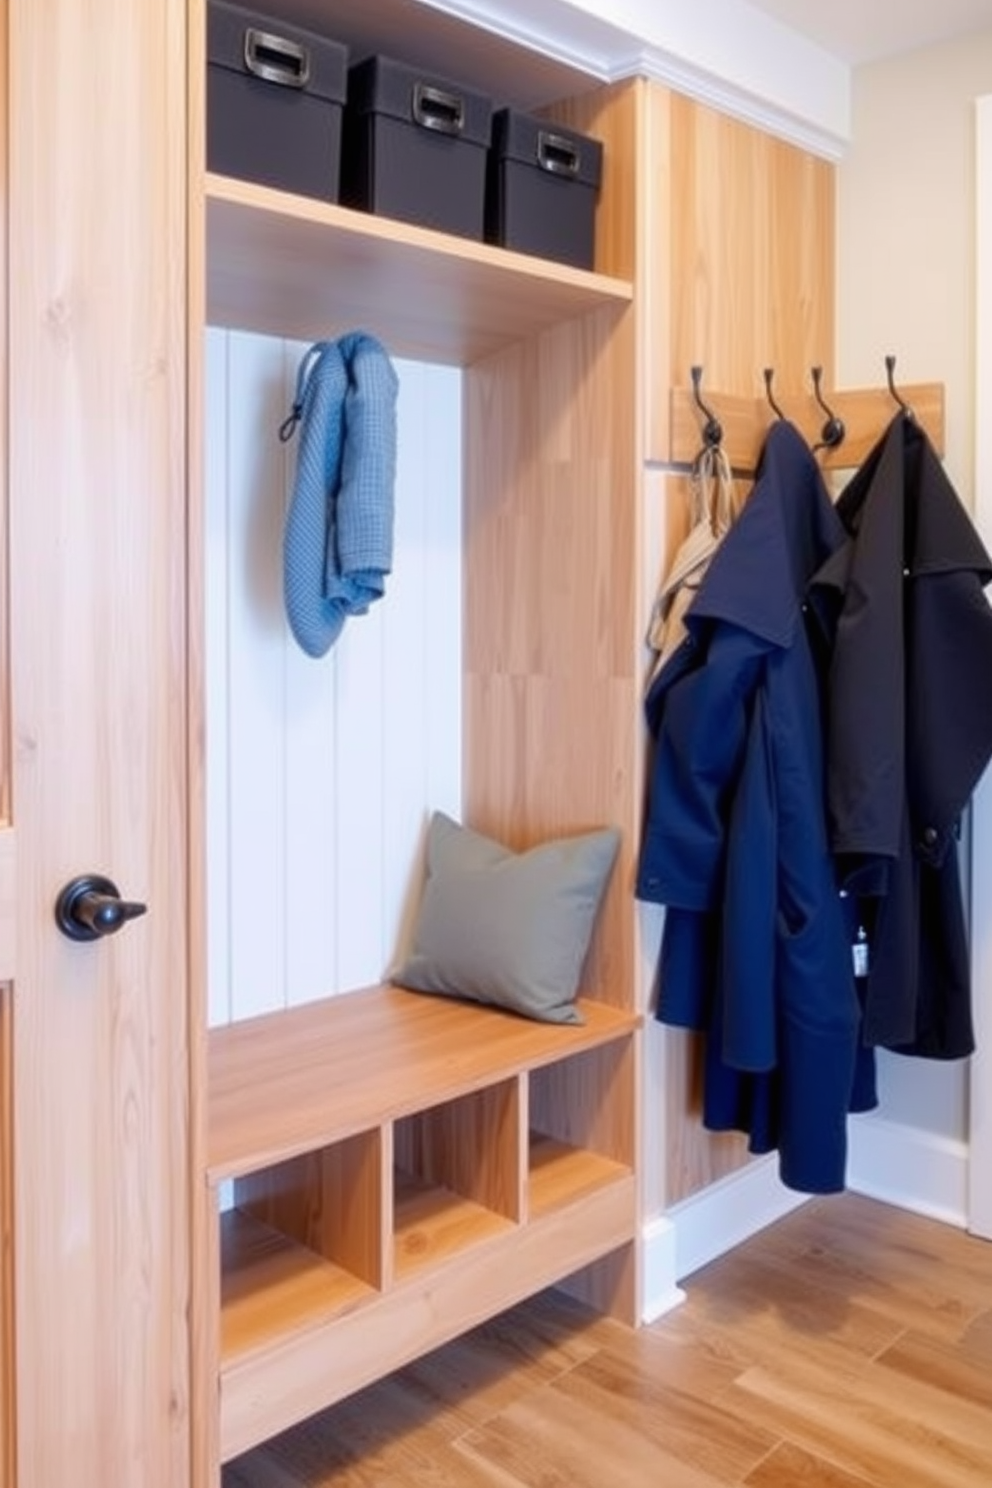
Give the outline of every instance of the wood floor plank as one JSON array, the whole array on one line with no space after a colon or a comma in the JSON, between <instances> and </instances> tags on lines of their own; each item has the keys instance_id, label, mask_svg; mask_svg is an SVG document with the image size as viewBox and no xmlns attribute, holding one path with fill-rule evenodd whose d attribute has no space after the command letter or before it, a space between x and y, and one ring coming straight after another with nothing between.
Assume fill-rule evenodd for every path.
<instances>
[{"instance_id":1,"label":"wood floor plank","mask_svg":"<svg viewBox=\"0 0 992 1488\"><path fill-rule=\"evenodd\" d=\"M974 1320L965 1331L960 1341L961 1346L969 1355L992 1365L992 1309Z\"/></svg>"},{"instance_id":2,"label":"wood floor plank","mask_svg":"<svg viewBox=\"0 0 992 1488\"><path fill-rule=\"evenodd\" d=\"M870 1480L853 1475L812 1455L791 1443L782 1443L745 1479L745 1488L871 1488Z\"/></svg>"},{"instance_id":3,"label":"wood floor plank","mask_svg":"<svg viewBox=\"0 0 992 1488\"><path fill-rule=\"evenodd\" d=\"M677 1484L679 1488L724 1488L727 1482L685 1462L658 1445L652 1434L615 1415L591 1418L587 1407L552 1385L508 1408L483 1428L469 1432L454 1445L467 1462L490 1467L504 1475L494 1480L518 1488L645 1488L650 1484Z\"/></svg>"},{"instance_id":4,"label":"wood floor plank","mask_svg":"<svg viewBox=\"0 0 992 1488\"><path fill-rule=\"evenodd\" d=\"M452 1432L462 1424L424 1397L400 1372L272 1440L224 1469L223 1488L349 1488L445 1488L492 1488L492 1475L460 1460L451 1450Z\"/></svg>"},{"instance_id":5,"label":"wood floor plank","mask_svg":"<svg viewBox=\"0 0 992 1488\"><path fill-rule=\"evenodd\" d=\"M987 1488L992 1478L992 1445L987 1414L983 1424L976 1419L962 1432L962 1405L941 1397L954 1419L944 1429L930 1417L921 1420L913 1414L915 1403L902 1399L902 1391L883 1396L868 1366L855 1378L790 1362L782 1369L757 1368L746 1372L721 1398L728 1411L802 1446L807 1452L873 1484L913 1484L913 1488Z\"/></svg>"},{"instance_id":6,"label":"wood floor plank","mask_svg":"<svg viewBox=\"0 0 992 1488\"><path fill-rule=\"evenodd\" d=\"M938 1223L851 1195L812 1202L687 1280L685 1303L649 1328L631 1331L556 1292L547 1292L231 1464L224 1470L224 1488L756 1488L992 1488L992 1245Z\"/></svg>"},{"instance_id":7,"label":"wood floor plank","mask_svg":"<svg viewBox=\"0 0 992 1488\"><path fill-rule=\"evenodd\" d=\"M402 1374L407 1386L437 1411L442 1408L451 1415L450 1431L481 1424L519 1398L593 1356L614 1331L629 1338L629 1330L609 1319L597 1317L580 1304L557 1294L535 1298L526 1309L514 1309L411 1364Z\"/></svg>"},{"instance_id":8,"label":"wood floor plank","mask_svg":"<svg viewBox=\"0 0 992 1488\"><path fill-rule=\"evenodd\" d=\"M987 1359L939 1340L907 1332L880 1355L878 1359L879 1366L944 1392L954 1398L966 1400L992 1413L992 1370Z\"/></svg>"},{"instance_id":9,"label":"wood floor plank","mask_svg":"<svg viewBox=\"0 0 992 1488\"><path fill-rule=\"evenodd\" d=\"M912 1292L937 1311L947 1311L968 1321L989 1308L992 1261L988 1246L963 1231L858 1195L842 1194L813 1200L789 1217L791 1223L769 1230L763 1247L768 1255L785 1253L810 1265L813 1270L830 1269L863 1284L868 1295L873 1297L875 1288Z\"/></svg>"},{"instance_id":10,"label":"wood floor plank","mask_svg":"<svg viewBox=\"0 0 992 1488\"><path fill-rule=\"evenodd\" d=\"M872 1357L891 1345L907 1327L903 1315L889 1316L868 1300L863 1301L836 1286L832 1277L824 1285L799 1264L763 1254L757 1242L699 1272L686 1283L692 1306L678 1311L658 1325L663 1332L670 1325L676 1332L682 1324L693 1330L704 1321L737 1346L742 1363L763 1357L770 1341L804 1353L817 1352L825 1345L856 1357Z\"/></svg>"},{"instance_id":11,"label":"wood floor plank","mask_svg":"<svg viewBox=\"0 0 992 1488\"><path fill-rule=\"evenodd\" d=\"M667 1328L657 1324L627 1333L621 1340L605 1339L600 1347L606 1355L617 1358L644 1379L657 1394L671 1389L681 1391L701 1401L708 1402L723 1391L741 1372L755 1361L752 1353L727 1346L725 1339L713 1330L708 1338L692 1327L672 1326L672 1319L683 1317L683 1308L678 1313L669 1315Z\"/></svg>"},{"instance_id":12,"label":"wood floor plank","mask_svg":"<svg viewBox=\"0 0 992 1488\"><path fill-rule=\"evenodd\" d=\"M836 1241L828 1231L820 1240L797 1253L777 1255L775 1263L783 1285L807 1286L834 1295L839 1305L858 1304L896 1325L950 1340L958 1340L988 1305L990 1278L970 1269L959 1275L955 1266L923 1248L898 1247L883 1237L857 1245ZM992 1266L992 1254L984 1264Z\"/></svg>"},{"instance_id":13,"label":"wood floor plank","mask_svg":"<svg viewBox=\"0 0 992 1488\"><path fill-rule=\"evenodd\" d=\"M686 1390L643 1369L643 1358L635 1363L604 1350L559 1378L552 1388L576 1406L576 1416L597 1422L597 1435L606 1419L612 1421L681 1464L707 1473L720 1483L737 1484L774 1446L778 1435L732 1417Z\"/></svg>"}]
</instances>

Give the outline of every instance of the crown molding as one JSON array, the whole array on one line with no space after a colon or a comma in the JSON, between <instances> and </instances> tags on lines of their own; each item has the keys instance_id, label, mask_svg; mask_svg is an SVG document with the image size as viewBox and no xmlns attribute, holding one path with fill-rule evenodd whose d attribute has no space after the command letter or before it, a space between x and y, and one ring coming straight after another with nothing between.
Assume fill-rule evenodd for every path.
<instances>
[{"instance_id":1,"label":"crown molding","mask_svg":"<svg viewBox=\"0 0 992 1488\"><path fill-rule=\"evenodd\" d=\"M830 160L840 159L849 141L850 68L744 0L696 0L692 8L667 6L656 0L418 0L422 4L501 37L588 78L609 82L636 76L648 77Z\"/></svg>"}]
</instances>

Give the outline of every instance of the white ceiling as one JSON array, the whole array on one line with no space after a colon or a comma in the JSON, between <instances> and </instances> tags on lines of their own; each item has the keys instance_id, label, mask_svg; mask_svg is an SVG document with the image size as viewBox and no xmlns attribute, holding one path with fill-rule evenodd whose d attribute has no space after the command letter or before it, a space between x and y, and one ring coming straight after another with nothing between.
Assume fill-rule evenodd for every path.
<instances>
[{"instance_id":1,"label":"white ceiling","mask_svg":"<svg viewBox=\"0 0 992 1488\"><path fill-rule=\"evenodd\" d=\"M992 0L749 0L750 4L776 18L841 59L854 65L992 28Z\"/></svg>"}]
</instances>

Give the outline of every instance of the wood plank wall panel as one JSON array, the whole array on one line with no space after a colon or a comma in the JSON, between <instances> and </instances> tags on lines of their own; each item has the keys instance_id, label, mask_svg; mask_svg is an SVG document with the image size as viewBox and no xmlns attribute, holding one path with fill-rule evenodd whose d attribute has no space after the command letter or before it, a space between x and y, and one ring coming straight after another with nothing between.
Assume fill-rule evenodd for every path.
<instances>
[{"instance_id":1,"label":"wood plank wall panel","mask_svg":"<svg viewBox=\"0 0 992 1488\"><path fill-rule=\"evenodd\" d=\"M384 599L349 624L323 659L308 658L291 638L282 605L282 529L295 471L296 444L281 445L276 433L291 404L303 344L211 328L206 343L206 609L208 963L211 1023L244 1017L380 980L392 960L418 897L424 828L431 808L460 813L460 373L401 360L394 563Z\"/></svg>"},{"instance_id":2,"label":"wood plank wall panel","mask_svg":"<svg viewBox=\"0 0 992 1488\"><path fill-rule=\"evenodd\" d=\"M611 822L623 828L624 842L603 909L583 985L590 994L625 1007L635 998L632 876L639 815L637 664L637 472L636 319L633 310L610 308L571 322L473 367L465 375L466 477L464 563L465 661L465 797L467 817L477 826L517 846ZM610 246L599 227L601 268L628 274L635 258L634 172L615 163L636 158L636 87L626 84L554 113L605 140L608 161L604 182Z\"/></svg>"},{"instance_id":3,"label":"wood plank wall panel","mask_svg":"<svg viewBox=\"0 0 992 1488\"><path fill-rule=\"evenodd\" d=\"M774 388L785 393L808 389L813 364L824 366L824 387L832 386L834 362L834 166L692 101L671 94L663 105L670 110L672 207L670 216L671 334L672 380L687 385L690 365L702 364L706 385L732 393L763 393L763 368L775 368ZM663 444L651 452L664 459Z\"/></svg>"},{"instance_id":4,"label":"wood plank wall panel","mask_svg":"<svg viewBox=\"0 0 992 1488\"><path fill-rule=\"evenodd\" d=\"M642 730L638 697L640 415L636 308L600 310L475 365L465 375L466 469L464 555L465 672L464 751L466 817L475 825L517 847L611 822L622 828L623 842L585 968L582 990L612 1005L640 1006L633 879L640 825ZM628 276L637 259L636 168L641 84L623 84L553 112L555 117L606 141L604 196L597 221L597 267ZM639 1260L632 1245L575 1280L579 1295L632 1321L639 1305ZM639 1152L640 1110L635 1091L633 1146Z\"/></svg>"},{"instance_id":5,"label":"wood plank wall panel","mask_svg":"<svg viewBox=\"0 0 992 1488\"><path fill-rule=\"evenodd\" d=\"M668 446L668 398L661 393L664 379L687 384L691 365L704 367L703 387L741 395L764 393L763 368L775 368L774 390L783 395L809 388L811 366L824 366L824 388L832 387L834 359L834 168L829 164L694 102L658 88L651 90L649 139L654 158L664 157L664 131L669 130L668 169L672 188L670 206L660 203L649 229L648 281L654 285L654 333L648 345L649 384L654 390L648 411L648 451L651 462L664 461ZM748 1162L745 1138L735 1134L709 1134L701 1126L700 1040L672 1029L666 1033L666 1203L677 1203ZM662 476L665 509L654 569L659 580L686 530L686 482L681 476ZM658 332L666 304L670 327L664 367L653 371L651 346L664 344ZM660 293L653 280L669 275L667 293Z\"/></svg>"},{"instance_id":6,"label":"wood plank wall panel","mask_svg":"<svg viewBox=\"0 0 992 1488\"><path fill-rule=\"evenodd\" d=\"M546 838L613 823L624 829L624 847L611 882L584 987L590 994L626 1007L632 999L632 851L638 829L634 769L638 720L634 674L634 506L632 328L623 312L606 311L509 352L467 373L468 466L465 556L465 797L468 820L519 849Z\"/></svg>"}]
</instances>

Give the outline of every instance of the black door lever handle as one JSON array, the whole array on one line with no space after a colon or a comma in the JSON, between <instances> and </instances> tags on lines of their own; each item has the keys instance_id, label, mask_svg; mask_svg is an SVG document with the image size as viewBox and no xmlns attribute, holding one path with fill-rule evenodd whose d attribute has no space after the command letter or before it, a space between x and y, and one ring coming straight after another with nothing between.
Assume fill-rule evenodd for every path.
<instances>
[{"instance_id":1,"label":"black door lever handle","mask_svg":"<svg viewBox=\"0 0 992 1488\"><path fill-rule=\"evenodd\" d=\"M142 903L123 900L115 884L109 879L100 875L90 874L77 877L65 885L58 896L55 907L55 916L59 929L69 938L79 941L93 941L117 932L128 921L147 913L147 906Z\"/></svg>"}]
</instances>

